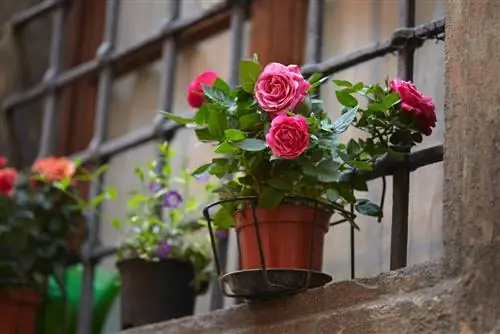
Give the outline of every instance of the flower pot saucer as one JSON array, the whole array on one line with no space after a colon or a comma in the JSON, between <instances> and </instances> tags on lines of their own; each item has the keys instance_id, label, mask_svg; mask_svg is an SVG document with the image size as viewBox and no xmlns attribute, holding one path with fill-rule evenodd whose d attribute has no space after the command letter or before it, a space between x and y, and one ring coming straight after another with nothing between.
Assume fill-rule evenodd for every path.
<instances>
[{"instance_id":1,"label":"flower pot saucer","mask_svg":"<svg viewBox=\"0 0 500 334\"><path fill-rule=\"evenodd\" d=\"M228 296L237 297L249 300L254 300L271 299L295 294L305 290L320 287L332 281L332 276L321 272L301 269L267 269L266 271L259 269L252 269L250 270L242 270L228 273L220 277L220 282L222 287L222 291ZM265 276L267 271L267 281Z\"/></svg>"}]
</instances>

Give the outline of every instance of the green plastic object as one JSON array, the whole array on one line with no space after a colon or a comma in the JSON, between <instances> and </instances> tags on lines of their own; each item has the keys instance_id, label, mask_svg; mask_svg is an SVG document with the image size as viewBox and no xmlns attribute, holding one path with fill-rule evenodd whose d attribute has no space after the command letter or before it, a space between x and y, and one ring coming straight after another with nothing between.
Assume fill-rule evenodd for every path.
<instances>
[{"instance_id":1,"label":"green plastic object","mask_svg":"<svg viewBox=\"0 0 500 334\"><path fill-rule=\"evenodd\" d=\"M42 325L43 331L38 334L50 334L61 333L61 330L64 325L64 317L65 319L67 331L63 333L72 334L76 333L76 329L78 316L78 309L80 304L83 272L83 265L75 265L67 269L66 273L67 309L65 318L64 311L63 293L52 277L49 281L48 291L43 313ZM110 274L101 267L96 267L93 290L93 334L100 334L107 319L110 310L120 290L119 274L117 272Z\"/></svg>"}]
</instances>

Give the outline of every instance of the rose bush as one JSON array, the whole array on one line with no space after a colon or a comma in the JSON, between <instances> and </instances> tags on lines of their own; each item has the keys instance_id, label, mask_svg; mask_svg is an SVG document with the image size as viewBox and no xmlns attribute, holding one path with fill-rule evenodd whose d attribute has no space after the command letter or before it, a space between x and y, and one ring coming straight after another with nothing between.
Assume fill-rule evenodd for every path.
<instances>
[{"instance_id":1,"label":"rose bush","mask_svg":"<svg viewBox=\"0 0 500 334\"><path fill-rule=\"evenodd\" d=\"M78 162L73 162L66 158L47 157L39 159L29 169L18 171L9 166L6 158L0 157L3 167L0 167L0 276L7 281L21 282L33 288L43 287L48 277L55 275L56 281L61 282L64 269L75 254L71 252L72 246L70 237L75 235L79 229L79 224L84 213L92 210L106 199L112 199L117 194L113 188L109 188L89 201L83 198L74 184L76 180L83 181L90 181L106 168L102 168L96 173L89 173L82 168L76 173Z\"/></svg>"},{"instance_id":2,"label":"rose bush","mask_svg":"<svg viewBox=\"0 0 500 334\"><path fill-rule=\"evenodd\" d=\"M395 80L389 85L354 83L342 80L333 80L336 86L335 95L341 107L340 117L333 121L323 108L322 100L317 99L317 88L329 78L316 73L305 79L298 66L272 63L262 69L258 60L243 60L240 64L240 86L232 88L219 77L202 85L204 98L191 105L197 109L193 118L187 118L165 113L167 117L181 124L189 124L201 142L214 144L214 153L221 154L192 172L195 177L208 173L218 177L222 185L216 192L221 200L250 196L257 196L259 207L270 208L295 197L306 197L337 208L342 214L345 205L351 205L359 213L372 216L381 217L381 210L377 205L363 198L356 198L354 191L367 191L368 187L361 171L371 171L375 163L382 158L400 159L413 146L422 141L422 134L430 134L429 129L435 125L435 111L431 100L419 92L411 83ZM241 202L224 202L213 218L216 226L226 228L233 225L233 213L240 208ZM339 140L339 136L353 126L363 131L368 135L357 139L353 138L344 143ZM358 98L366 100L366 104L358 102Z\"/></svg>"}]
</instances>

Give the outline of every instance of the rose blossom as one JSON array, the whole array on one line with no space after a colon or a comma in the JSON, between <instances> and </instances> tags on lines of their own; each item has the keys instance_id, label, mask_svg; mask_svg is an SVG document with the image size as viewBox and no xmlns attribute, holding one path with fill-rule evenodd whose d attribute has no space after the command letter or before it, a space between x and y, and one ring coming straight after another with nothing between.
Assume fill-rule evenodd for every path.
<instances>
[{"instance_id":1,"label":"rose blossom","mask_svg":"<svg viewBox=\"0 0 500 334\"><path fill-rule=\"evenodd\" d=\"M304 100L311 85L308 81L304 79L297 65L292 65L286 66L279 63L270 63L264 69L258 78L254 88L254 92L258 103L263 110L270 113L277 113L286 110L293 110Z\"/></svg>"},{"instance_id":2,"label":"rose blossom","mask_svg":"<svg viewBox=\"0 0 500 334\"><path fill-rule=\"evenodd\" d=\"M192 80L188 86L187 93L187 100L189 105L194 108L200 108L203 104L205 99L203 95L203 89L202 85L212 86L216 80L219 76L216 72L212 71L205 71Z\"/></svg>"},{"instance_id":3,"label":"rose blossom","mask_svg":"<svg viewBox=\"0 0 500 334\"><path fill-rule=\"evenodd\" d=\"M271 121L271 127L266 136L266 143L270 148L274 156L281 157L287 159L293 159L299 156L307 149L309 142L308 125L305 118L301 116L288 116L285 114L280 114Z\"/></svg>"},{"instance_id":4,"label":"rose blossom","mask_svg":"<svg viewBox=\"0 0 500 334\"><path fill-rule=\"evenodd\" d=\"M17 177L17 171L13 168L3 168L5 169L0 169L0 194L6 195L10 195L11 194L15 184Z\"/></svg>"},{"instance_id":5,"label":"rose blossom","mask_svg":"<svg viewBox=\"0 0 500 334\"><path fill-rule=\"evenodd\" d=\"M390 83L390 87L392 91L397 92L400 97L401 101L400 105L402 109L414 116L418 125L424 134L428 136L432 133L432 128L435 127L437 119L436 120L435 106L431 98L418 91L413 83L408 81L404 81L400 79L393 79Z\"/></svg>"},{"instance_id":6,"label":"rose blossom","mask_svg":"<svg viewBox=\"0 0 500 334\"><path fill-rule=\"evenodd\" d=\"M1 168L5 167L8 161L6 157L2 156L0 156L0 168Z\"/></svg>"},{"instance_id":7,"label":"rose blossom","mask_svg":"<svg viewBox=\"0 0 500 334\"><path fill-rule=\"evenodd\" d=\"M64 157L60 158L52 157L45 157L47 158L42 158L36 161L35 162L32 167L33 172L40 174L45 180L51 182L56 181L60 181L73 176L75 173L75 167L72 161Z\"/></svg>"}]
</instances>

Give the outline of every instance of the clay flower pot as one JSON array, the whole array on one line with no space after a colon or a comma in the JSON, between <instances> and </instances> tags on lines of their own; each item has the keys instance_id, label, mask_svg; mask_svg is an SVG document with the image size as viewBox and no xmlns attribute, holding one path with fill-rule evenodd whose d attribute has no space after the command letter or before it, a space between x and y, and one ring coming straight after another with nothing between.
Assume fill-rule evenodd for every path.
<instances>
[{"instance_id":1,"label":"clay flower pot","mask_svg":"<svg viewBox=\"0 0 500 334\"><path fill-rule=\"evenodd\" d=\"M266 209L255 207L255 210L266 269L298 269L309 270L312 263L311 270L322 271L324 237L329 228L329 223L332 213L318 208L315 217L314 208L306 206L283 204L275 208ZM259 246L255 226L252 207L248 206L244 209L235 213L236 229L240 244L242 269L262 269L259 253ZM314 238L314 246L311 259L311 242ZM316 225L313 233L313 220Z\"/></svg>"},{"instance_id":2,"label":"clay flower pot","mask_svg":"<svg viewBox=\"0 0 500 334\"><path fill-rule=\"evenodd\" d=\"M36 332L37 319L38 313L42 303L42 298L39 292L26 288L21 288L11 289L10 288L0 290L0 333L33 334Z\"/></svg>"}]
</instances>

